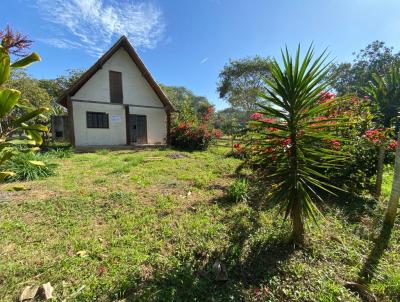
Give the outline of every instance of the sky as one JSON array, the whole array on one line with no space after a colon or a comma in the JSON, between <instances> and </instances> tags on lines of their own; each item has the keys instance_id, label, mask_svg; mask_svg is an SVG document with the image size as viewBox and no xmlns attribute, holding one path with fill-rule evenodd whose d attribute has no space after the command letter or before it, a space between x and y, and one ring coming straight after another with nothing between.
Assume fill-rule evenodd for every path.
<instances>
[{"instance_id":1,"label":"sky","mask_svg":"<svg viewBox=\"0 0 400 302\"><path fill-rule=\"evenodd\" d=\"M400 0L182 0L161 0L143 1L121 0L1 0L0 28L9 25L14 29L28 35L34 42L31 48L40 54L42 61L29 67L28 72L38 78L52 78L66 73L68 69L87 69L123 34L127 36L156 80L167 85L184 86L198 95L205 96L220 110L229 106L224 100L219 99L216 89L219 73L229 60L258 55L280 58L280 49L286 45L293 52L299 42L304 49L314 42L317 52L329 48L330 58L338 62L352 62L353 52L362 49L374 40L384 41L396 51L400 51Z\"/></svg>"}]
</instances>

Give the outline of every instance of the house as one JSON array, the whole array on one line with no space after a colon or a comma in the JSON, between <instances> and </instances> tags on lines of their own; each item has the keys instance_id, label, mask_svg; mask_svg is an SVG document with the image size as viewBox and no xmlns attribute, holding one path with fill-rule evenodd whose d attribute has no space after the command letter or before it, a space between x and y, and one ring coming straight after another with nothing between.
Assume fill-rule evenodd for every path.
<instances>
[{"instance_id":1,"label":"house","mask_svg":"<svg viewBox=\"0 0 400 302\"><path fill-rule=\"evenodd\" d=\"M123 36L58 99L58 103L67 108L68 112L69 138L72 144L77 147L84 146L111 146L134 145L155 145L168 143L170 127L170 115L174 109L172 104L152 76L126 37Z\"/></svg>"}]
</instances>

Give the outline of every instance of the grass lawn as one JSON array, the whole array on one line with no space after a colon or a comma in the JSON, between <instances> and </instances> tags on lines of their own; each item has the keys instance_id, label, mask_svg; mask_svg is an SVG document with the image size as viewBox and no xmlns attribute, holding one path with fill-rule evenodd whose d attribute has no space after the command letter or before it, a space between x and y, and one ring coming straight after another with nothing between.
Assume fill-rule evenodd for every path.
<instances>
[{"instance_id":1,"label":"grass lawn","mask_svg":"<svg viewBox=\"0 0 400 302\"><path fill-rule=\"evenodd\" d=\"M294 250L287 242L290 226L277 217L275 210L257 211L247 203L231 203L226 200L224 193L234 179L233 173L240 160L225 157L220 149L213 148L208 152L179 153L185 157L174 158L177 152L172 150L98 152L90 154L74 154L69 158L52 160L58 164L56 175L44 180L20 183L26 190L12 191L16 183L0 185L0 301L14 301L26 285L52 282L57 300L78 301L352 301L362 301L357 295L344 287L344 282L356 280L379 232L379 224L384 207L384 200L378 204L367 198L341 198L323 206L326 215L319 228L311 224L308 233L309 242L304 250ZM389 248L380 259L370 283L370 289L383 301L400 301L400 231L397 223ZM226 282L216 281L212 266L219 259L227 268L228 278Z\"/></svg>"}]
</instances>

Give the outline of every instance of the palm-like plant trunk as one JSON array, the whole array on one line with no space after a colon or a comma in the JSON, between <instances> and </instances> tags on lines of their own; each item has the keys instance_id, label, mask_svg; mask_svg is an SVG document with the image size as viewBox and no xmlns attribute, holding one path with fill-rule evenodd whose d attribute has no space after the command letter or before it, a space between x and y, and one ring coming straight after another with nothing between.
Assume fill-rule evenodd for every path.
<instances>
[{"instance_id":1,"label":"palm-like plant trunk","mask_svg":"<svg viewBox=\"0 0 400 302\"><path fill-rule=\"evenodd\" d=\"M291 198L292 207L291 214L291 218L293 226L292 238L294 243L300 245L304 244L304 224L302 212L302 201L299 195L298 184L298 166L297 149L296 132L297 131L293 130L291 136L291 142L292 146L290 149L291 155L290 153L291 159L291 167L293 175L292 174L293 180L293 190Z\"/></svg>"},{"instance_id":2,"label":"palm-like plant trunk","mask_svg":"<svg viewBox=\"0 0 400 302\"><path fill-rule=\"evenodd\" d=\"M381 194L382 183L383 177L384 164L385 152L385 147L384 145L380 145L378 148L378 154L377 173L375 187L375 196L377 199L380 198Z\"/></svg>"},{"instance_id":3,"label":"palm-like plant trunk","mask_svg":"<svg viewBox=\"0 0 400 302\"><path fill-rule=\"evenodd\" d=\"M397 212L398 205L400 194L400 131L398 134L398 144L396 149L395 158L394 173L390 198L388 204L385 215L384 222L384 226L389 227L387 228L392 228L394 224Z\"/></svg>"},{"instance_id":4,"label":"palm-like plant trunk","mask_svg":"<svg viewBox=\"0 0 400 302\"><path fill-rule=\"evenodd\" d=\"M304 223L301 212L302 207L301 206L301 200L297 199L296 198L293 202L292 210L291 215L292 222L293 224L292 239L295 244L302 245L304 242Z\"/></svg>"}]
</instances>

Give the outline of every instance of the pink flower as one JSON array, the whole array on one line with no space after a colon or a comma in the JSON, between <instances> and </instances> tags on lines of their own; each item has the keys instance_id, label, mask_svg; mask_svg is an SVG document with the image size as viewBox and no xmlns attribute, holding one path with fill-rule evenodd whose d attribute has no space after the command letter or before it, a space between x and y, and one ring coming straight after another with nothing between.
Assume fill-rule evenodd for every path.
<instances>
[{"instance_id":1,"label":"pink flower","mask_svg":"<svg viewBox=\"0 0 400 302\"><path fill-rule=\"evenodd\" d=\"M259 120L264 116L260 113L256 112L256 113L251 114L250 119L255 120Z\"/></svg>"},{"instance_id":2,"label":"pink flower","mask_svg":"<svg viewBox=\"0 0 400 302\"><path fill-rule=\"evenodd\" d=\"M341 144L342 143L336 140L332 140L331 143L333 147L333 149L338 150L340 149Z\"/></svg>"}]
</instances>

